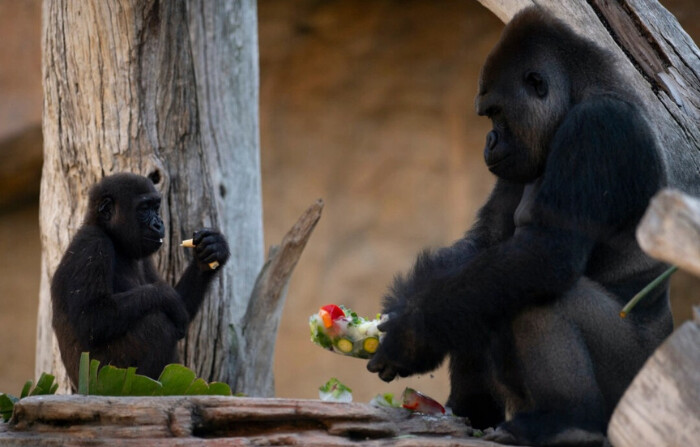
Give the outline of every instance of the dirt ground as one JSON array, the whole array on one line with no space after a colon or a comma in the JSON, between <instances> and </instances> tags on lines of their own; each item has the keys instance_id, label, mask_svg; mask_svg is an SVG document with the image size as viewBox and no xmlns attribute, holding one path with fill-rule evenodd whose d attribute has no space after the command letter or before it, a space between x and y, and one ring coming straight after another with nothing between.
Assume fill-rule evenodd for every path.
<instances>
[{"instance_id":1,"label":"dirt ground","mask_svg":"<svg viewBox=\"0 0 700 447\"><path fill-rule=\"evenodd\" d=\"M277 344L275 372L278 396L315 398L318 386L334 375L354 389L356 401L367 401L378 392L399 392L409 384L444 402L448 392L445 370L387 385L365 371L364 362L327 353L309 343L307 317L322 305L332 302L346 304L364 315L374 315L394 274L406 270L421 247L445 245L460 236L469 225L479 204L485 199L493 180L482 164L481 150L489 122L474 115L473 104L479 67L503 26L476 2L454 0L442 2L379 0L371 2L335 2L268 0L259 2L261 89L261 127L265 244L277 244L302 211L318 197L326 201L324 214L292 278ZM25 380L32 378L40 256L38 213L35 203L0 216L0 391L18 392ZM690 305L700 303L700 281L680 272L673 280L672 292L677 323L690 317ZM695 0L665 2L692 36L699 36L700 11ZM9 2L0 0L0 14L4 8ZM36 8L31 19L39 23Z\"/></svg>"}]
</instances>

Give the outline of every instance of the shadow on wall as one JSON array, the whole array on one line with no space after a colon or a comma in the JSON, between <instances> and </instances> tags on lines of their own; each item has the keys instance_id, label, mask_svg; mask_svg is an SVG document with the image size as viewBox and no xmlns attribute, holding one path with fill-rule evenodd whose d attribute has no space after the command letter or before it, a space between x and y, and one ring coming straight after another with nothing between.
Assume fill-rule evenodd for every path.
<instances>
[{"instance_id":1,"label":"shadow on wall","mask_svg":"<svg viewBox=\"0 0 700 447\"><path fill-rule=\"evenodd\" d=\"M325 211L293 275L277 343L275 372L278 396L317 398L319 385L334 375L353 389L356 401L367 401L379 392L398 392L411 385L444 402L449 391L444 369L432 375L385 384L365 371L365 362L325 352L309 342L308 317L326 303L346 304L364 316L373 316L380 308L380 300L395 273L407 270L422 247L444 245L463 235L494 182L484 165L481 154L489 122L472 111L478 73L486 55L499 36L503 25L477 2L458 0L435 2L380 0L360 3L347 0L335 2L268 0L258 3L260 42L262 169L266 244L277 244L299 215L317 198L325 199ZM7 247L0 256L0 326L5 334L12 334L12 343L0 343L0 391L18 392L24 381L32 377L40 255L36 202L30 207L0 214L0 246ZM676 320L689 319L690 303L698 301L699 280L679 272L672 282ZM692 0L667 2L680 11L678 17L691 35L698 35L699 13ZM12 42L12 29L0 29L3 42ZM28 148L39 149L35 127L33 140L23 143ZM8 4L24 3L0 0L0 18ZM40 19L37 11L34 29L38 34ZM5 144L0 141L0 154L7 155ZM40 103L32 124L40 120ZM39 58L37 45L30 57Z\"/></svg>"}]
</instances>

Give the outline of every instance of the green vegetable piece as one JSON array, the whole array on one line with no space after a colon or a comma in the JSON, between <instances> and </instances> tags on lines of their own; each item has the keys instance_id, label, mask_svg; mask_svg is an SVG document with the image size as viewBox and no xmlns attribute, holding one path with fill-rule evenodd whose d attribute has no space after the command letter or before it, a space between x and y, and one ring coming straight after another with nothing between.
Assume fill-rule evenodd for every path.
<instances>
[{"instance_id":1,"label":"green vegetable piece","mask_svg":"<svg viewBox=\"0 0 700 447\"><path fill-rule=\"evenodd\" d=\"M371 405L382 407L388 407L397 408L401 407L401 402L394 399L394 393L384 393L382 394L377 394L370 402Z\"/></svg>"},{"instance_id":2,"label":"green vegetable piece","mask_svg":"<svg viewBox=\"0 0 700 447\"><path fill-rule=\"evenodd\" d=\"M339 338L336 342L336 346L340 351L344 353L348 353L352 352L353 348L353 342L347 338Z\"/></svg>"},{"instance_id":3,"label":"green vegetable piece","mask_svg":"<svg viewBox=\"0 0 700 447\"><path fill-rule=\"evenodd\" d=\"M163 370L158 380L163 386L161 390L161 395L185 395L187 390L196 378L196 374L191 370L180 364L168 364Z\"/></svg>"},{"instance_id":4,"label":"green vegetable piece","mask_svg":"<svg viewBox=\"0 0 700 447\"><path fill-rule=\"evenodd\" d=\"M362 345L362 349L369 354L371 354L375 353L379 345L379 341L378 337L368 337L363 340Z\"/></svg>"},{"instance_id":5,"label":"green vegetable piece","mask_svg":"<svg viewBox=\"0 0 700 447\"><path fill-rule=\"evenodd\" d=\"M333 392L334 397L338 397L342 392L352 392L352 390L337 379L337 378L333 377L326 382L323 386L319 387L319 390L323 392L328 393Z\"/></svg>"}]
</instances>

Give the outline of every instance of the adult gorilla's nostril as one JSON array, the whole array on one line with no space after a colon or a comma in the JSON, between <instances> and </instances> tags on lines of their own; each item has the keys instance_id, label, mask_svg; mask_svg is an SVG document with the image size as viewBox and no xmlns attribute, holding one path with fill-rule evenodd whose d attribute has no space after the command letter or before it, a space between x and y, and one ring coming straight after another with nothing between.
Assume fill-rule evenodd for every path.
<instances>
[{"instance_id":1,"label":"adult gorilla's nostril","mask_svg":"<svg viewBox=\"0 0 700 447\"><path fill-rule=\"evenodd\" d=\"M498 141L498 135L495 131L491 130L487 135L486 140L486 149L488 150L492 150L496 145Z\"/></svg>"}]
</instances>

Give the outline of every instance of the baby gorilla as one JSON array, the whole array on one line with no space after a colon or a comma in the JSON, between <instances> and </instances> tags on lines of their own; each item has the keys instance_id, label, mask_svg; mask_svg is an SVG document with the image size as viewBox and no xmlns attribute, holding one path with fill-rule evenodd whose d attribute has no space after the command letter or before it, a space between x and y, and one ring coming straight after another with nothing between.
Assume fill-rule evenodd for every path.
<instances>
[{"instance_id":1,"label":"baby gorilla","mask_svg":"<svg viewBox=\"0 0 700 447\"><path fill-rule=\"evenodd\" d=\"M495 188L467 235L450 247L421 254L409 276L398 277L383 306L390 319L380 328L387 332L367 368L385 380L430 371L450 356L451 392L448 403L456 414L468 416L476 427L498 427L488 438L497 442L522 445L573 446L602 445L609 418L618 400L644 362L672 329L667 283L655 289L627 319L618 318L619 309L634 295L667 267L645 255L636 242L635 229L651 198L665 181L660 152L640 100L617 70L612 56L539 8L528 8L513 17L482 69L476 105L477 112L493 121L484 152L485 164L498 178Z\"/></svg>"},{"instance_id":2,"label":"baby gorilla","mask_svg":"<svg viewBox=\"0 0 700 447\"><path fill-rule=\"evenodd\" d=\"M92 358L119 367L137 367L138 373L157 378L165 365L177 361L176 342L185 335L188 326L198 311L208 286L218 271L210 268L208 264L217 261L222 267L230 256L226 239L217 230L203 229L194 233L194 256L175 288L164 282L156 271L151 257L162 245L164 226L159 214L161 198L149 178L127 173L108 176L91 188L87 213L83 224L72 240L53 277L51 288L53 311L53 326L57 337L62 358L73 386L78 384L79 355L88 350Z\"/></svg>"}]
</instances>

